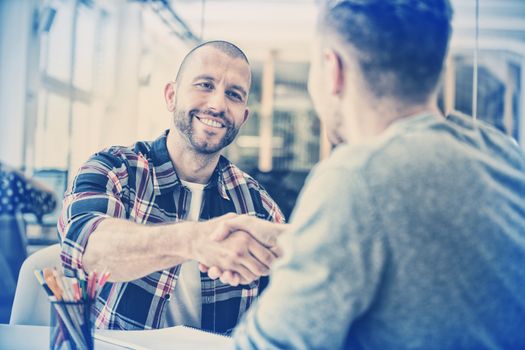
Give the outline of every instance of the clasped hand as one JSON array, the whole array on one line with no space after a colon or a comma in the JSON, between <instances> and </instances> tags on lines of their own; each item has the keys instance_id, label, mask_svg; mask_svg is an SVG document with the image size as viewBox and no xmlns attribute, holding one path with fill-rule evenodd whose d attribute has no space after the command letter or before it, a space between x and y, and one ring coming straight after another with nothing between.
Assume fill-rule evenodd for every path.
<instances>
[{"instance_id":1,"label":"clasped hand","mask_svg":"<svg viewBox=\"0 0 525 350\"><path fill-rule=\"evenodd\" d=\"M272 263L282 254L277 245L277 238L287 226L270 222L251 216L230 213L220 217L201 224L205 224L207 232L203 234L200 244L196 244L195 259L200 262L199 269L203 272L207 272L211 279L219 278L221 282L235 286L242 284L248 284L262 276L268 276Z\"/></svg>"}]
</instances>

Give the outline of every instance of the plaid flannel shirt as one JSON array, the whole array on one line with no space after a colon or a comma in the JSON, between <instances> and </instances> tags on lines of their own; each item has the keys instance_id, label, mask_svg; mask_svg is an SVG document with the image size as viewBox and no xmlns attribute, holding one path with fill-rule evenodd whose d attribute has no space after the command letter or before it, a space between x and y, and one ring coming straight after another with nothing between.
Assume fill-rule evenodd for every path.
<instances>
[{"instance_id":1,"label":"plaid flannel shirt","mask_svg":"<svg viewBox=\"0 0 525 350\"><path fill-rule=\"evenodd\" d=\"M67 275L75 275L78 269L83 269L82 257L90 235L104 218L112 217L124 219L143 224L154 224L184 220L188 214L191 191L181 184L169 157L166 145L167 132L153 142L138 142L131 147L112 147L94 155L81 167L65 197L58 227L62 241L61 258ZM155 272L140 279L124 283L107 283L102 290L94 306L97 328L112 329L155 329L163 326L166 308L177 281L180 265L165 270ZM200 220L205 220L231 212L253 215L275 222L284 222L284 218L278 206L255 180L232 164L222 156L205 190ZM210 279L201 272L202 310L201 326L204 330L228 334L235 326L242 315L249 307L263 285L267 283L266 277L255 281L249 285L234 287Z\"/></svg>"}]
</instances>

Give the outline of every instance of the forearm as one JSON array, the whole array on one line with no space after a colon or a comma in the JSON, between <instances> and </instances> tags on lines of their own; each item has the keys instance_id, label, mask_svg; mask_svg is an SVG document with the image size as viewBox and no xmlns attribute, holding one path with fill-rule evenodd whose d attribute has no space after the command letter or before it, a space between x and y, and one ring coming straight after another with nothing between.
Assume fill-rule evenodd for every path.
<instances>
[{"instance_id":1,"label":"forearm","mask_svg":"<svg viewBox=\"0 0 525 350\"><path fill-rule=\"evenodd\" d=\"M187 222L165 225L142 225L121 219L108 218L103 220L90 236L82 259L84 268L88 273L94 270L101 271L106 267L111 273L110 282L123 282L137 279L153 272L162 270L180 264L189 258L187 234L191 231L193 223Z\"/></svg>"}]
</instances>

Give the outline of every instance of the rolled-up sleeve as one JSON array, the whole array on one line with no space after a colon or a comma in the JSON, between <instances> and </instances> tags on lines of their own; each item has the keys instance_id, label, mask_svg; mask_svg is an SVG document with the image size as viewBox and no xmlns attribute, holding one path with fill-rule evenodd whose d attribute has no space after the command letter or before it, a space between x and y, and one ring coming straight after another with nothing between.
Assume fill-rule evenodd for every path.
<instances>
[{"instance_id":1,"label":"rolled-up sleeve","mask_svg":"<svg viewBox=\"0 0 525 350\"><path fill-rule=\"evenodd\" d=\"M62 212L57 225L62 245L61 259L66 275L74 275L77 270L83 269L82 258L90 236L96 229L102 220L106 218L126 218L126 209L123 199L123 189L126 185L128 175L124 162L116 155L109 152L101 152L91 157L80 169L64 198Z\"/></svg>"}]
</instances>

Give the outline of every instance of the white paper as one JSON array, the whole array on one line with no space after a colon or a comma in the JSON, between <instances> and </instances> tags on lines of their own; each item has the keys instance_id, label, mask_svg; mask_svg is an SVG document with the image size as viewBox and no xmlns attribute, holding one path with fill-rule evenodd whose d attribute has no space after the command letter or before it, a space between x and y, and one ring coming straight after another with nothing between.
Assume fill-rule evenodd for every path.
<instances>
[{"instance_id":1,"label":"white paper","mask_svg":"<svg viewBox=\"0 0 525 350\"><path fill-rule=\"evenodd\" d=\"M138 350L177 349L185 350L206 349L220 350L233 349L233 342L231 338L183 326L176 326L167 328L152 330L129 331L97 330L95 333L95 338L101 341L121 346L125 348Z\"/></svg>"}]
</instances>

